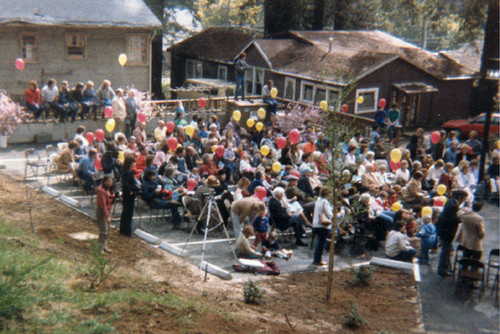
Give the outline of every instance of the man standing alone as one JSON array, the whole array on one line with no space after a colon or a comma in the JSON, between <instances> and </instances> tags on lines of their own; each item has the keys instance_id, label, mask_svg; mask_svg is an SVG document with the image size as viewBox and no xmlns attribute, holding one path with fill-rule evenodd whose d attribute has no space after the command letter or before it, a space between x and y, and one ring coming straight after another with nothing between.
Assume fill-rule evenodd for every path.
<instances>
[{"instance_id":1,"label":"man standing alone","mask_svg":"<svg viewBox=\"0 0 500 334\"><path fill-rule=\"evenodd\" d=\"M248 65L245 60L246 60L246 54L243 52L239 54L238 58L235 63L235 72L236 81L235 96L235 100L238 100L238 98L241 94L242 100L245 100L245 76L246 70L248 67Z\"/></svg>"}]
</instances>

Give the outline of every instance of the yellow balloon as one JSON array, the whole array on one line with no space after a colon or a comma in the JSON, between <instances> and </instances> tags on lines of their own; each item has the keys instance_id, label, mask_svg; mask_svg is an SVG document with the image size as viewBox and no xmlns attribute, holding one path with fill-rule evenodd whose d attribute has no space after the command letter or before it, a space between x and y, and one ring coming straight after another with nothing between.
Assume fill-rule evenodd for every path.
<instances>
[{"instance_id":1,"label":"yellow balloon","mask_svg":"<svg viewBox=\"0 0 500 334\"><path fill-rule=\"evenodd\" d=\"M324 111L326 111L328 108L328 102L326 100L322 100L324 101L321 101L319 105L320 105L320 108Z\"/></svg>"},{"instance_id":2,"label":"yellow balloon","mask_svg":"<svg viewBox=\"0 0 500 334\"><path fill-rule=\"evenodd\" d=\"M263 129L264 125L262 122L257 122L255 126L258 131L261 131Z\"/></svg>"},{"instance_id":3,"label":"yellow balloon","mask_svg":"<svg viewBox=\"0 0 500 334\"><path fill-rule=\"evenodd\" d=\"M437 191L438 195L440 195L440 196L444 194L447 190L447 188L444 184L440 184L439 186L438 184Z\"/></svg>"},{"instance_id":4,"label":"yellow balloon","mask_svg":"<svg viewBox=\"0 0 500 334\"><path fill-rule=\"evenodd\" d=\"M282 168L282 166L280 162L274 162L272 166L272 170L276 172L280 172Z\"/></svg>"},{"instance_id":5,"label":"yellow balloon","mask_svg":"<svg viewBox=\"0 0 500 334\"><path fill-rule=\"evenodd\" d=\"M235 121L239 121L241 118L241 112L239 110L235 110L233 113L233 117Z\"/></svg>"},{"instance_id":6,"label":"yellow balloon","mask_svg":"<svg viewBox=\"0 0 500 334\"><path fill-rule=\"evenodd\" d=\"M393 149L391 152L390 157L391 155L391 159L394 163L398 163L401 160L402 154L400 150L398 149Z\"/></svg>"},{"instance_id":7,"label":"yellow balloon","mask_svg":"<svg viewBox=\"0 0 500 334\"><path fill-rule=\"evenodd\" d=\"M121 66L124 66L127 62L127 55L125 53L121 53L118 58L118 61Z\"/></svg>"},{"instance_id":8,"label":"yellow balloon","mask_svg":"<svg viewBox=\"0 0 500 334\"><path fill-rule=\"evenodd\" d=\"M114 129L116 124L115 120L112 118L108 119L108 120L105 125L106 130L111 133Z\"/></svg>"},{"instance_id":9,"label":"yellow balloon","mask_svg":"<svg viewBox=\"0 0 500 334\"><path fill-rule=\"evenodd\" d=\"M431 207L427 206L426 206L422 208L421 214L422 216L426 215L430 215L431 215L431 217L433 212Z\"/></svg>"},{"instance_id":10,"label":"yellow balloon","mask_svg":"<svg viewBox=\"0 0 500 334\"><path fill-rule=\"evenodd\" d=\"M497 139L496 144L497 149L500 149L500 140L498 140Z\"/></svg>"},{"instance_id":11,"label":"yellow balloon","mask_svg":"<svg viewBox=\"0 0 500 334\"><path fill-rule=\"evenodd\" d=\"M439 196L440 200L441 198L443 202L443 205L446 204L446 203L448 199L446 196Z\"/></svg>"},{"instance_id":12,"label":"yellow balloon","mask_svg":"<svg viewBox=\"0 0 500 334\"><path fill-rule=\"evenodd\" d=\"M184 130L189 137L192 137L194 133L194 127L191 125L189 125L185 127Z\"/></svg>"},{"instance_id":13,"label":"yellow balloon","mask_svg":"<svg viewBox=\"0 0 500 334\"><path fill-rule=\"evenodd\" d=\"M211 145L211 151L214 152L216 151L214 150L216 150L218 146L217 145L213 145L212 147Z\"/></svg>"},{"instance_id":14,"label":"yellow balloon","mask_svg":"<svg viewBox=\"0 0 500 334\"><path fill-rule=\"evenodd\" d=\"M396 202L394 203L393 203L391 207L392 211L397 212L401 210L402 208L402 206L400 202Z\"/></svg>"},{"instance_id":15,"label":"yellow balloon","mask_svg":"<svg viewBox=\"0 0 500 334\"><path fill-rule=\"evenodd\" d=\"M250 117L247 121L247 126L250 128L254 126L255 125L255 121L251 118Z\"/></svg>"},{"instance_id":16,"label":"yellow balloon","mask_svg":"<svg viewBox=\"0 0 500 334\"><path fill-rule=\"evenodd\" d=\"M124 153L124 151L119 151L118 154L118 160L122 162L123 163L125 158Z\"/></svg>"},{"instance_id":17,"label":"yellow balloon","mask_svg":"<svg viewBox=\"0 0 500 334\"><path fill-rule=\"evenodd\" d=\"M261 118L265 118L266 114L266 112L264 108L259 108L257 114L258 112L258 116Z\"/></svg>"},{"instance_id":18,"label":"yellow balloon","mask_svg":"<svg viewBox=\"0 0 500 334\"><path fill-rule=\"evenodd\" d=\"M270 92L272 98L276 98L277 94L278 96L278 92L277 88L273 87Z\"/></svg>"},{"instance_id":19,"label":"yellow balloon","mask_svg":"<svg viewBox=\"0 0 500 334\"><path fill-rule=\"evenodd\" d=\"M362 104L364 101L364 100L363 96L359 96L357 99L358 104Z\"/></svg>"},{"instance_id":20,"label":"yellow balloon","mask_svg":"<svg viewBox=\"0 0 500 334\"><path fill-rule=\"evenodd\" d=\"M269 154L270 150L270 149L267 145L263 145L260 150L260 151L263 156L267 156Z\"/></svg>"}]
</instances>

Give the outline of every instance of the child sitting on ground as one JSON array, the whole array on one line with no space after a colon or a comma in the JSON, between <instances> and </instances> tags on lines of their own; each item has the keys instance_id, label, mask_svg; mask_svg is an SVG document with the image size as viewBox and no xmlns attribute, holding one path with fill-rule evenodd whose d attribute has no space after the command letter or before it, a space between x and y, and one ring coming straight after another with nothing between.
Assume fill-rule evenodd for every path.
<instances>
[{"instance_id":1,"label":"child sitting on ground","mask_svg":"<svg viewBox=\"0 0 500 334\"><path fill-rule=\"evenodd\" d=\"M248 238L254 234L254 228L250 225L245 225L241 233L236 242L235 247L235 251L238 257L242 258L253 259L261 258L262 254L256 251L256 247L250 244Z\"/></svg>"},{"instance_id":2,"label":"child sitting on ground","mask_svg":"<svg viewBox=\"0 0 500 334\"><path fill-rule=\"evenodd\" d=\"M264 243L267 238L267 233L269 222L267 215L267 209L264 203L260 202L257 208L258 213L253 222L253 226L255 233L255 240L253 246L257 247L260 242Z\"/></svg>"},{"instance_id":3,"label":"child sitting on ground","mask_svg":"<svg viewBox=\"0 0 500 334\"><path fill-rule=\"evenodd\" d=\"M277 239L277 233L273 231L269 233L269 237L263 244L263 252L265 252L265 258L269 260L272 256L281 258L282 259L288 260L292 257L293 253L293 251L292 250L282 249L280 251L280 246Z\"/></svg>"},{"instance_id":4,"label":"child sitting on ground","mask_svg":"<svg viewBox=\"0 0 500 334\"><path fill-rule=\"evenodd\" d=\"M429 264L429 253L428 255L430 249L436 248L437 244L437 229L435 225L432 220L432 216L427 214L421 218L424 224L419 233L415 235L421 239L421 249L419 259L419 264Z\"/></svg>"}]
</instances>

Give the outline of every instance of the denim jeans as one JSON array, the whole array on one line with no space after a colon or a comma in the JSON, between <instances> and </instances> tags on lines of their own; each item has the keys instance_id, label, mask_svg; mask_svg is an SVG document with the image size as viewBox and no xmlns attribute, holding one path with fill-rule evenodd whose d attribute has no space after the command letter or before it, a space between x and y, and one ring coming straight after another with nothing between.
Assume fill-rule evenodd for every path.
<instances>
[{"instance_id":1,"label":"denim jeans","mask_svg":"<svg viewBox=\"0 0 500 334\"><path fill-rule=\"evenodd\" d=\"M397 255L395 257L391 257L391 259L401 261L409 261L416 255L416 251L415 249L411 249L407 251L402 251Z\"/></svg>"},{"instance_id":2,"label":"denim jeans","mask_svg":"<svg viewBox=\"0 0 500 334\"><path fill-rule=\"evenodd\" d=\"M451 250L452 246L452 241L449 241L441 240L441 247L438 266L437 270L438 274L443 274L450 270L451 270L450 255Z\"/></svg>"},{"instance_id":3,"label":"denim jeans","mask_svg":"<svg viewBox=\"0 0 500 334\"><path fill-rule=\"evenodd\" d=\"M237 99L241 94L241 96L244 101L245 97L245 75L240 75L236 74L236 82L235 95L235 99Z\"/></svg>"},{"instance_id":4,"label":"denim jeans","mask_svg":"<svg viewBox=\"0 0 500 334\"><path fill-rule=\"evenodd\" d=\"M264 97L263 102L269 105L269 110L272 115L276 114L277 110L278 104L276 100L272 98L265 98Z\"/></svg>"},{"instance_id":5,"label":"denim jeans","mask_svg":"<svg viewBox=\"0 0 500 334\"><path fill-rule=\"evenodd\" d=\"M322 261L322 256L325 246L326 240L330 232L330 230L329 229L321 228L314 228L314 233L317 237L317 241L316 245L313 259L314 263L318 263Z\"/></svg>"}]
</instances>

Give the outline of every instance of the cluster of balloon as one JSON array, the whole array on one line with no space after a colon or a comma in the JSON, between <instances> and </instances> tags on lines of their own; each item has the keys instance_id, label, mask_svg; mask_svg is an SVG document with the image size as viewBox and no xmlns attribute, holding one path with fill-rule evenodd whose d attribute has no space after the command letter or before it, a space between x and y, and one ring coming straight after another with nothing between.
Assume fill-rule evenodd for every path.
<instances>
[{"instance_id":1,"label":"cluster of balloon","mask_svg":"<svg viewBox=\"0 0 500 334\"><path fill-rule=\"evenodd\" d=\"M111 106L106 106L104 109L104 116L107 118L111 118L113 115L113 110Z\"/></svg>"},{"instance_id":2,"label":"cluster of balloon","mask_svg":"<svg viewBox=\"0 0 500 334\"><path fill-rule=\"evenodd\" d=\"M17 58L15 61L15 66L18 70L22 71L23 70L25 66L25 62L23 58Z\"/></svg>"},{"instance_id":3,"label":"cluster of balloon","mask_svg":"<svg viewBox=\"0 0 500 334\"><path fill-rule=\"evenodd\" d=\"M400 167L401 163L400 161L395 163L395 162L391 160L389 163L389 168L390 166L391 171L396 172Z\"/></svg>"},{"instance_id":4,"label":"cluster of balloon","mask_svg":"<svg viewBox=\"0 0 500 334\"><path fill-rule=\"evenodd\" d=\"M250 128L254 126L255 124L255 120L251 118L250 117L247 121L247 126Z\"/></svg>"},{"instance_id":5,"label":"cluster of balloon","mask_svg":"<svg viewBox=\"0 0 500 334\"><path fill-rule=\"evenodd\" d=\"M267 193L267 189L261 186L257 186L255 190L255 194L261 201L266 197Z\"/></svg>"},{"instance_id":6,"label":"cluster of balloon","mask_svg":"<svg viewBox=\"0 0 500 334\"><path fill-rule=\"evenodd\" d=\"M378 104L379 108L383 108L385 107L387 103L385 99L383 99L383 98L379 100Z\"/></svg>"},{"instance_id":7,"label":"cluster of balloon","mask_svg":"<svg viewBox=\"0 0 500 334\"><path fill-rule=\"evenodd\" d=\"M427 215L431 215L432 217L433 212L432 208L428 206L426 206L422 208L421 214L422 216Z\"/></svg>"},{"instance_id":8,"label":"cluster of balloon","mask_svg":"<svg viewBox=\"0 0 500 334\"><path fill-rule=\"evenodd\" d=\"M278 94L278 92L277 88L273 87L270 92L272 98L276 98Z\"/></svg>"},{"instance_id":9,"label":"cluster of balloon","mask_svg":"<svg viewBox=\"0 0 500 334\"><path fill-rule=\"evenodd\" d=\"M396 163L401 161L402 153L399 149L395 148L397 149L393 149L390 154L391 160L392 161Z\"/></svg>"},{"instance_id":10,"label":"cluster of balloon","mask_svg":"<svg viewBox=\"0 0 500 334\"><path fill-rule=\"evenodd\" d=\"M218 158L222 158L224 156L225 148L223 145L218 145L216 149L215 148L215 152Z\"/></svg>"},{"instance_id":11,"label":"cluster of balloon","mask_svg":"<svg viewBox=\"0 0 500 334\"><path fill-rule=\"evenodd\" d=\"M396 202L392 204L391 209L392 211L397 212L401 210L402 208L402 206L400 202Z\"/></svg>"},{"instance_id":12,"label":"cluster of balloon","mask_svg":"<svg viewBox=\"0 0 500 334\"><path fill-rule=\"evenodd\" d=\"M280 162L274 162L272 165L272 170L275 172L280 172L282 168L282 166Z\"/></svg>"},{"instance_id":13,"label":"cluster of balloon","mask_svg":"<svg viewBox=\"0 0 500 334\"><path fill-rule=\"evenodd\" d=\"M239 110L235 110L233 113L233 119L238 122L241 118L241 112Z\"/></svg>"},{"instance_id":14,"label":"cluster of balloon","mask_svg":"<svg viewBox=\"0 0 500 334\"><path fill-rule=\"evenodd\" d=\"M348 109L348 105L347 104L343 104L341 107L341 111L344 113L347 113Z\"/></svg>"},{"instance_id":15,"label":"cluster of balloon","mask_svg":"<svg viewBox=\"0 0 500 334\"><path fill-rule=\"evenodd\" d=\"M87 140L89 144L92 144L94 141L95 137L94 133L90 132L87 132L85 135L85 139Z\"/></svg>"},{"instance_id":16,"label":"cluster of balloon","mask_svg":"<svg viewBox=\"0 0 500 334\"><path fill-rule=\"evenodd\" d=\"M171 121L170 121L166 123L167 132L170 133L171 133L175 131L175 123Z\"/></svg>"},{"instance_id":17,"label":"cluster of balloon","mask_svg":"<svg viewBox=\"0 0 500 334\"><path fill-rule=\"evenodd\" d=\"M206 106L207 102L205 98L201 97L198 100L198 105L200 108L204 108Z\"/></svg>"},{"instance_id":18,"label":"cluster of balloon","mask_svg":"<svg viewBox=\"0 0 500 334\"><path fill-rule=\"evenodd\" d=\"M127 62L127 58L128 59L126 54L125 53L121 53L118 58L118 60L119 64L123 67Z\"/></svg>"},{"instance_id":19,"label":"cluster of balloon","mask_svg":"<svg viewBox=\"0 0 500 334\"><path fill-rule=\"evenodd\" d=\"M184 128L185 133L190 137L192 137L194 133L194 127L191 125L189 125Z\"/></svg>"},{"instance_id":20,"label":"cluster of balloon","mask_svg":"<svg viewBox=\"0 0 500 334\"><path fill-rule=\"evenodd\" d=\"M319 105L320 105L321 110L326 111L327 111L328 107L328 102L326 100L322 100Z\"/></svg>"},{"instance_id":21,"label":"cluster of balloon","mask_svg":"<svg viewBox=\"0 0 500 334\"><path fill-rule=\"evenodd\" d=\"M257 122L255 126L257 130L257 131L261 132L264 126L265 125L261 122Z\"/></svg>"},{"instance_id":22,"label":"cluster of balloon","mask_svg":"<svg viewBox=\"0 0 500 334\"><path fill-rule=\"evenodd\" d=\"M95 132L95 137L98 142L102 142L104 140L105 136L105 132L101 129L97 129Z\"/></svg>"},{"instance_id":23,"label":"cluster of balloon","mask_svg":"<svg viewBox=\"0 0 500 334\"><path fill-rule=\"evenodd\" d=\"M266 145L263 145L260 150L260 151L263 156L267 156L270 152L270 148Z\"/></svg>"},{"instance_id":24,"label":"cluster of balloon","mask_svg":"<svg viewBox=\"0 0 500 334\"><path fill-rule=\"evenodd\" d=\"M142 111L140 112L139 112L137 116L137 120L142 123L145 123L146 121L146 114Z\"/></svg>"},{"instance_id":25,"label":"cluster of balloon","mask_svg":"<svg viewBox=\"0 0 500 334\"><path fill-rule=\"evenodd\" d=\"M433 144L437 144L440 140L441 139L441 135L440 135L439 131L434 131L431 135L431 141Z\"/></svg>"},{"instance_id":26,"label":"cluster of balloon","mask_svg":"<svg viewBox=\"0 0 500 334\"><path fill-rule=\"evenodd\" d=\"M439 186L438 184L437 191L438 195L441 196L445 194L447 190L447 188L444 184L440 184Z\"/></svg>"},{"instance_id":27,"label":"cluster of balloon","mask_svg":"<svg viewBox=\"0 0 500 334\"><path fill-rule=\"evenodd\" d=\"M298 143L300 139L300 132L296 129L294 129L290 131L289 136L291 143L294 144Z\"/></svg>"},{"instance_id":28,"label":"cluster of balloon","mask_svg":"<svg viewBox=\"0 0 500 334\"><path fill-rule=\"evenodd\" d=\"M112 118L108 119L108 120L105 125L105 129L110 133L114 130L116 123L114 119Z\"/></svg>"},{"instance_id":29,"label":"cluster of balloon","mask_svg":"<svg viewBox=\"0 0 500 334\"><path fill-rule=\"evenodd\" d=\"M357 99L358 104L363 104L364 100L364 97L363 96L359 96Z\"/></svg>"},{"instance_id":30,"label":"cluster of balloon","mask_svg":"<svg viewBox=\"0 0 500 334\"><path fill-rule=\"evenodd\" d=\"M439 196L434 199L434 201L433 205L437 207L443 207L447 200L448 199L444 196Z\"/></svg>"},{"instance_id":31,"label":"cluster of balloon","mask_svg":"<svg viewBox=\"0 0 500 334\"><path fill-rule=\"evenodd\" d=\"M276 142L279 149L283 149L286 145L286 138L284 137L279 137Z\"/></svg>"},{"instance_id":32,"label":"cluster of balloon","mask_svg":"<svg viewBox=\"0 0 500 334\"><path fill-rule=\"evenodd\" d=\"M196 190L197 182L195 179L191 178L189 179L188 179L186 184L187 186L187 190L189 191L193 191L195 188Z\"/></svg>"},{"instance_id":33,"label":"cluster of balloon","mask_svg":"<svg viewBox=\"0 0 500 334\"><path fill-rule=\"evenodd\" d=\"M259 117L259 118L264 119L266 116L266 112L264 108L259 108L257 112L257 113Z\"/></svg>"},{"instance_id":34,"label":"cluster of balloon","mask_svg":"<svg viewBox=\"0 0 500 334\"><path fill-rule=\"evenodd\" d=\"M177 148L179 143L178 142L177 138L173 137L169 137L167 141L167 144L169 148L171 151L175 151Z\"/></svg>"}]
</instances>

